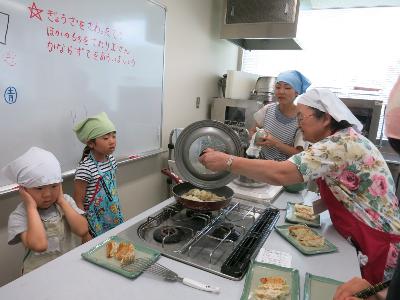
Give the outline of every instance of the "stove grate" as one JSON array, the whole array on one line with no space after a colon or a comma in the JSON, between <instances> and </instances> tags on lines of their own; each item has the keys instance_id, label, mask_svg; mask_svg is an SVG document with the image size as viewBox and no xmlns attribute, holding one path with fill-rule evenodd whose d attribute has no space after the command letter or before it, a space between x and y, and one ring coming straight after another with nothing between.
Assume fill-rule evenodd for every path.
<instances>
[{"instance_id":1,"label":"stove grate","mask_svg":"<svg viewBox=\"0 0 400 300\"><path fill-rule=\"evenodd\" d=\"M242 241L236 246L234 250L221 267L221 272L227 275L237 278L242 278L246 272L252 257L255 252L269 236L279 218L279 210L275 209L266 209L260 216L246 234Z\"/></svg>"}]
</instances>

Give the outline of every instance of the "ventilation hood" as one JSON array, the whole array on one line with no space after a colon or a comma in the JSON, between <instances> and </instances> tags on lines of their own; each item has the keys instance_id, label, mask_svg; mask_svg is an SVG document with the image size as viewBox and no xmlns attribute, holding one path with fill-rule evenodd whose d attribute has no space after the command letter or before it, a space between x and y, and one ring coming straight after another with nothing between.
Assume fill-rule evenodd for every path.
<instances>
[{"instance_id":1,"label":"ventilation hood","mask_svg":"<svg viewBox=\"0 0 400 300\"><path fill-rule=\"evenodd\" d=\"M301 48L295 38L296 36L298 18L299 12L300 0L224 0L224 5L221 29L221 38L226 39L242 48L246 50L300 50Z\"/></svg>"}]
</instances>

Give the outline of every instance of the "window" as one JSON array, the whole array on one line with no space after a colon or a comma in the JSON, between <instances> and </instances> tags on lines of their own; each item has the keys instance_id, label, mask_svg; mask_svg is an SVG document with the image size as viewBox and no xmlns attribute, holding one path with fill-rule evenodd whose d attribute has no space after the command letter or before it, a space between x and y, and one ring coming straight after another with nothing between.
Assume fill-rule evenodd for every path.
<instances>
[{"instance_id":1,"label":"window","mask_svg":"<svg viewBox=\"0 0 400 300\"><path fill-rule=\"evenodd\" d=\"M399 38L400 18L400 7L381 7L377 8L336 9L318 10L301 10L299 16L297 39L304 50L298 51L289 50L243 51L242 71L253 73L265 76L275 76L284 70L297 69L312 81L313 86L328 87L341 96L351 97L355 94L361 94L365 97L376 97L386 102L390 90L400 73L400 43Z\"/></svg>"}]
</instances>

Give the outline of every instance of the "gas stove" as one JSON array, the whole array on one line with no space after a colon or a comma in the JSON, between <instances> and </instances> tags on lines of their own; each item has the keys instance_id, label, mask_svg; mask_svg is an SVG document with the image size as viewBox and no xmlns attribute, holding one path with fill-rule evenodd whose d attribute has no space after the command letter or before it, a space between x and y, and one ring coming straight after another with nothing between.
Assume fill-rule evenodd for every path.
<instances>
[{"instance_id":1,"label":"gas stove","mask_svg":"<svg viewBox=\"0 0 400 300\"><path fill-rule=\"evenodd\" d=\"M254 206L246 202L232 200L228 206L218 211L206 212L195 211L185 208L178 202L165 207L146 219L141 221L121 232L119 236L160 251L162 255L232 280L241 280L246 273L250 263L273 229L275 224L279 218L279 210L270 208L262 208Z\"/></svg>"}]
</instances>

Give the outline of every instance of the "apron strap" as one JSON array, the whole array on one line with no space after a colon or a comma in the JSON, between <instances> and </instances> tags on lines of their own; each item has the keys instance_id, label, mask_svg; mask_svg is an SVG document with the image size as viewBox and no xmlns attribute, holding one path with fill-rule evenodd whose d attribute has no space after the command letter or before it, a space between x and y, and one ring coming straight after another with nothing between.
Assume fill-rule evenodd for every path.
<instances>
[{"instance_id":1,"label":"apron strap","mask_svg":"<svg viewBox=\"0 0 400 300\"><path fill-rule=\"evenodd\" d=\"M95 199L96 194L99 192L100 188L100 182L102 178L101 175L96 184L95 190L90 200L89 199L89 203L87 205L88 207L92 204Z\"/></svg>"}]
</instances>

